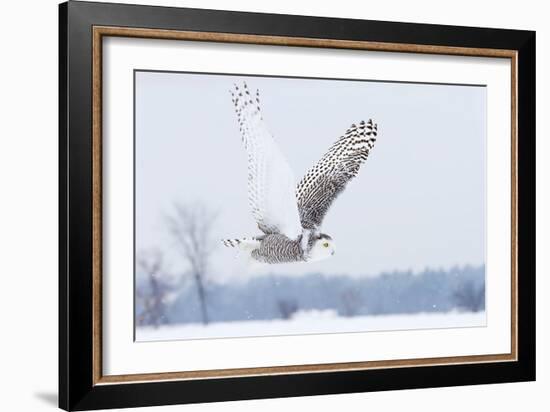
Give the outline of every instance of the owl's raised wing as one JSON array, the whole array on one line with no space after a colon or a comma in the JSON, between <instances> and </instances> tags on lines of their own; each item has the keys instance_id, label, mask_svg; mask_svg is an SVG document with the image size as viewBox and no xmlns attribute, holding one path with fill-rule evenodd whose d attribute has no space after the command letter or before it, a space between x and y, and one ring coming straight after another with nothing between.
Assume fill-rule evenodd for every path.
<instances>
[{"instance_id":1,"label":"owl's raised wing","mask_svg":"<svg viewBox=\"0 0 550 412\"><path fill-rule=\"evenodd\" d=\"M302 227L306 229L319 230L326 213L335 199L345 188L348 182L358 174L361 164L365 162L376 140L377 132L377 125L370 120L366 124L363 120L359 125L353 124L329 149L323 156L305 175L298 185L296 191L297 201Z\"/></svg>"},{"instance_id":2,"label":"owl's raised wing","mask_svg":"<svg viewBox=\"0 0 550 412\"><path fill-rule=\"evenodd\" d=\"M295 188L296 182L294 175L290 166L266 127L260 111L259 90L252 96L245 82L241 87L235 85L231 91L233 103L236 111L239 128L247 155L248 171L248 200L254 217L260 229L265 233L282 233L294 240L302 231L296 200Z\"/></svg>"}]
</instances>

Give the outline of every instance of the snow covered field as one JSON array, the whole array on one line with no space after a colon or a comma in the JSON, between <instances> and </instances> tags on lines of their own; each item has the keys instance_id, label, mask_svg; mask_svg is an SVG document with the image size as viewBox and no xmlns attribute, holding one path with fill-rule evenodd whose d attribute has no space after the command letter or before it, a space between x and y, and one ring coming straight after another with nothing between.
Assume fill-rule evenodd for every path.
<instances>
[{"instance_id":1,"label":"snow covered field","mask_svg":"<svg viewBox=\"0 0 550 412\"><path fill-rule=\"evenodd\" d=\"M486 326L486 315L484 311L474 313L470 312L428 313L414 314L341 317L334 311L298 311L291 319L258 320L212 323L208 325L192 324L165 325L156 329L152 327L140 327L136 329L136 341L149 341L212 338L247 337L305 334L336 333L417 329L426 329Z\"/></svg>"}]
</instances>

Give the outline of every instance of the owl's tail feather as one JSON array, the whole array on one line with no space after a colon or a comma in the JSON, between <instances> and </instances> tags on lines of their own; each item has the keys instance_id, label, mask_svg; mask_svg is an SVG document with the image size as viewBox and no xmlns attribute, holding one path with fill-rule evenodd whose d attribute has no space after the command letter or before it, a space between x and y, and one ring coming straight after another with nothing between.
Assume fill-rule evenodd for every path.
<instances>
[{"instance_id":1,"label":"owl's tail feather","mask_svg":"<svg viewBox=\"0 0 550 412\"><path fill-rule=\"evenodd\" d=\"M223 239L222 242L225 246L229 248L236 249L237 252L235 257L238 258L244 259L245 265L245 270L251 272L256 271L266 266L254 258L252 252L260 247L262 238L264 237L260 236L258 237L251 237L235 239Z\"/></svg>"},{"instance_id":2,"label":"owl's tail feather","mask_svg":"<svg viewBox=\"0 0 550 412\"><path fill-rule=\"evenodd\" d=\"M253 237L248 237L250 238L223 239L222 242L224 246L231 248L236 248L242 251L250 252L260 246L260 239Z\"/></svg>"}]
</instances>

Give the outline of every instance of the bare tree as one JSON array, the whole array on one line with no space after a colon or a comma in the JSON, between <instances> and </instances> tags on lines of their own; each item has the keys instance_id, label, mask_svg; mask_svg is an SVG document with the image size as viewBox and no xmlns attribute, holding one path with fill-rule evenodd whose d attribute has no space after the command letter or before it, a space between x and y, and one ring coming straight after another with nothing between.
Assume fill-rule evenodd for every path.
<instances>
[{"instance_id":1,"label":"bare tree","mask_svg":"<svg viewBox=\"0 0 550 412\"><path fill-rule=\"evenodd\" d=\"M140 251L136 262L140 270L146 277L147 287L136 287L136 294L141 304L141 312L136 314L138 322L142 325L152 325L156 328L166 321L165 310L165 300L167 295L171 288L170 284L164 277L163 255L159 250L154 249L146 251Z\"/></svg>"},{"instance_id":2,"label":"bare tree","mask_svg":"<svg viewBox=\"0 0 550 412\"><path fill-rule=\"evenodd\" d=\"M459 308L473 312L477 312L481 310L485 307L485 288L484 284L477 286L471 281L467 281L455 290L453 297L456 303Z\"/></svg>"},{"instance_id":3,"label":"bare tree","mask_svg":"<svg viewBox=\"0 0 550 412\"><path fill-rule=\"evenodd\" d=\"M281 299L277 300L277 307L282 318L283 319L288 320L298 311L299 307L298 302L294 299L289 298L287 299Z\"/></svg>"},{"instance_id":4,"label":"bare tree","mask_svg":"<svg viewBox=\"0 0 550 412\"><path fill-rule=\"evenodd\" d=\"M341 295L341 300L343 308L343 312L344 316L349 317L355 316L358 314L361 304L361 297L357 290L352 288L348 288L348 289L344 291Z\"/></svg>"},{"instance_id":5,"label":"bare tree","mask_svg":"<svg viewBox=\"0 0 550 412\"><path fill-rule=\"evenodd\" d=\"M209 319L207 308L207 299L205 287L205 279L208 268L209 260L214 249L214 245L211 239L211 232L216 215L201 204L185 205L175 203L174 214L167 216L167 220L169 231L176 241L184 258L188 263L190 273L193 277L197 291L203 323L208 325Z\"/></svg>"}]
</instances>

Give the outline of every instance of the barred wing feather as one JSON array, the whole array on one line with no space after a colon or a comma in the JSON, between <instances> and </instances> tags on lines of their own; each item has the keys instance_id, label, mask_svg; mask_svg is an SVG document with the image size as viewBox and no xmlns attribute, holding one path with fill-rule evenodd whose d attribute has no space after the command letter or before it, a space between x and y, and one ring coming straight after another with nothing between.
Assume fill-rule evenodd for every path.
<instances>
[{"instance_id":1,"label":"barred wing feather","mask_svg":"<svg viewBox=\"0 0 550 412\"><path fill-rule=\"evenodd\" d=\"M353 124L329 149L323 156L305 175L298 185L296 191L297 202L302 226L306 229L318 230L328 210L336 198L345 188L348 182L357 175L361 166L366 160L376 140L377 132L377 125L370 120L366 124L363 120L359 125Z\"/></svg>"},{"instance_id":2,"label":"barred wing feather","mask_svg":"<svg viewBox=\"0 0 550 412\"><path fill-rule=\"evenodd\" d=\"M231 91L233 103L236 111L239 128L247 155L248 173L248 199L253 215L260 229L265 233L281 233L293 239L297 238L302 231L295 194L296 181L291 168L266 126L260 111L259 90L252 96L245 82L240 88L237 84Z\"/></svg>"}]
</instances>

